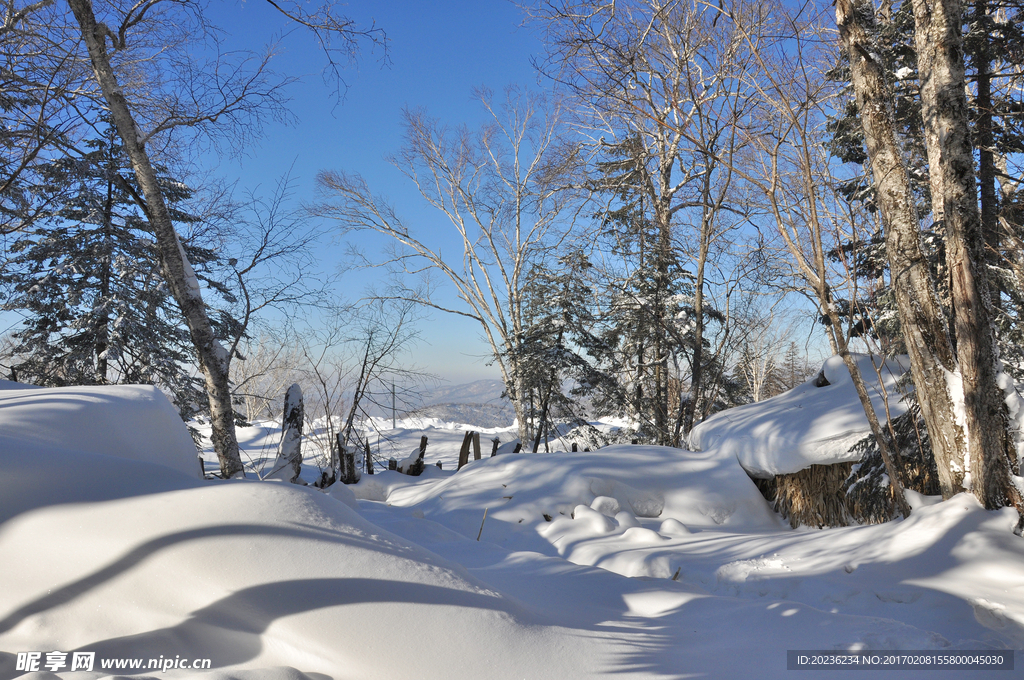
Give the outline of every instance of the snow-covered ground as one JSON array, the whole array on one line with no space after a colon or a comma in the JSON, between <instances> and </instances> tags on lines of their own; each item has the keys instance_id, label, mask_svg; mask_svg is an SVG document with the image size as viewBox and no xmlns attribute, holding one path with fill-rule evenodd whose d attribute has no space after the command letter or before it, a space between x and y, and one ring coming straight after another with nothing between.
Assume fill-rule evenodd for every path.
<instances>
[{"instance_id":1,"label":"snow-covered ground","mask_svg":"<svg viewBox=\"0 0 1024 680\"><path fill-rule=\"evenodd\" d=\"M844 671L787 671L787 650L1010 650L1024 648L1024 541L1012 535L1012 511L986 512L968 495L943 502L915 496L912 517L885 525L794 532L771 511L722 439L699 453L647 446L614 446L592 452L488 455L491 436L511 441L514 432L481 430L486 458L453 472L466 426L436 421L404 422L382 431L381 456L403 458L428 435L427 471L418 479L384 471L326 492L276 481L202 481L189 439L172 408L151 388L122 387L0 391L0 680L20 676L18 653L39 652L39 679L47 677L47 652L67 652L67 665L53 667L61 678L94 678L130 673L100 666L125 660L147 660L211 659L210 678L595 678L725 678L848 677ZM249 459L272 456L276 427L267 424L239 433ZM927 678L1014 678L1019 671L916 671ZM75 652L95 654L92 672L68 672ZM191 677L199 672L171 668L152 677Z\"/></svg>"}]
</instances>

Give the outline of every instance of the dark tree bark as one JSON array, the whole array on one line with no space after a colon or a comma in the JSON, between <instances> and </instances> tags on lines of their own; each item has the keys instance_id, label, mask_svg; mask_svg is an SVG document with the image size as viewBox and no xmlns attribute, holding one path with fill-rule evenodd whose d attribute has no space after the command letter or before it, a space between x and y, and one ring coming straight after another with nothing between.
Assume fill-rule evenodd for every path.
<instances>
[{"instance_id":1,"label":"dark tree bark","mask_svg":"<svg viewBox=\"0 0 1024 680\"><path fill-rule=\"evenodd\" d=\"M985 263L985 236L979 211L965 87L965 67L962 30L962 10L959 0L913 0L926 148L928 153L934 219L943 223L959 366L962 379L966 436L965 465L971 471L967 484L985 507L993 510L1012 502L1021 508L1019 493L1010 483L1009 446L1010 441L1002 392L996 379L999 366L993 322L993 314ZM988 164L994 163L989 152ZM994 201L994 187L989 198Z\"/></svg>"},{"instance_id":2,"label":"dark tree bark","mask_svg":"<svg viewBox=\"0 0 1024 680\"><path fill-rule=\"evenodd\" d=\"M284 397L284 403L282 419L282 438L275 463L275 471L282 471L281 477L292 483L298 483L302 460L301 449L301 442L303 430L304 416L303 398L300 386L293 383L288 389Z\"/></svg>"}]
</instances>

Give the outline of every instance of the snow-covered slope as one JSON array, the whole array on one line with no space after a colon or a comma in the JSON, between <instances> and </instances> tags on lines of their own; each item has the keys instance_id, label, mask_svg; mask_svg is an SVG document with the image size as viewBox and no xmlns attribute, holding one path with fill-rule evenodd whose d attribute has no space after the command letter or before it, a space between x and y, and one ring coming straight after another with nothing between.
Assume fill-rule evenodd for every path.
<instances>
[{"instance_id":1,"label":"snow-covered slope","mask_svg":"<svg viewBox=\"0 0 1024 680\"><path fill-rule=\"evenodd\" d=\"M204 481L161 464L178 456L174 447L154 447L149 462L101 454L122 446L119 430L101 427L88 435L92 452L73 445L79 420L62 417L83 407L109 410L95 419L116 422L121 405L97 406L94 393L33 402L32 410L0 408L0 432L19 431L0 451L0 680L23 675L15 668L18 652L94 652L94 673L44 673L25 677L93 680L125 673L102 665L113 660L211 659L212 674L174 670L145 677L202 677L208 680L296 680L332 678L633 678L790 679L785 650L1005 650L1024 647L1024 542L1012 535L1013 511L986 512L966 494L941 504L918 496L910 519L885 525L817 531L781 529L733 457L718 449L696 453L656 447L622 446L585 454L510 454L471 463L459 473L430 467L420 479L385 473L351 487L338 486L327 493L280 482ZM988 671L929 671L930 680L1004 677ZM180 424L166 409L163 420L151 414L154 431ZM32 440L43 429L8 427L29 421L51 424L43 440ZM841 672L807 674L814 678L849 676Z\"/></svg>"},{"instance_id":2,"label":"snow-covered slope","mask_svg":"<svg viewBox=\"0 0 1024 680\"><path fill-rule=\"evenodd\" d=\"M775 475L795 473L814 464L829 464L858 460L857 455L849 452L853 444L871 431L849 374L841 358L834 355L823 364L822 371L829 384L818 388L812 379L788 392L766 400L720 412L694 428L689 437L689 447L698 450L717 449L720 454L733 455L752 476L768 478ZM855 355L879 421L887 420L886 407L893 418L907 411L895 383L907 368L899 362L865 355Z\"/></svg>"}]
</instances>

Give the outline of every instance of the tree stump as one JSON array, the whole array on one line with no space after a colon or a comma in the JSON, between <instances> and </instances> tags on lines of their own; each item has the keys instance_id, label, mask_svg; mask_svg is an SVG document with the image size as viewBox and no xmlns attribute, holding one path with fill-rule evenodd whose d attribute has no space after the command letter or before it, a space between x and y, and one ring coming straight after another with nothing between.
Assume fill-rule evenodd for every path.
<instances>
[{"instance_id":1,"label":"tree stump","mask_svg":"<svg viewBox=\"0 0 1024 680\"><path fill-rule=\"evenodd\" d=\"M359 481L362 472L356 463L355 452L351 452L346 449L343 444L343 436L340 432L337 436L337 443L339 455L339 481L345 484L353 484Z\"/></svg>"},{"instance_id":2,"label":"tree stump","mask_svg":"<svg viewBox=\"0 0 1024 680\"><path fill-rule=\"evenodd\" d=\"M301 387L297 384L292 384L285 392L282 427L282 436L270 478L283 479L292 483L300 483L298 479L301 469L302 458L301 451L301 444L304 416L304 408Z\"/></svg>"},{"instance_id":3,"label":"tree stump","mask_svg":"<svg viewBox=\"0 0 1024 680\"><path fill-rule=\"evenodd\" d=\"M513 451L513 453L520 453L522 449L522 443L518 442L515 447Z\"/></svg>"},{"instance_id":4,"label":"tree stump","mask_svg":"<svg viewBox=\"0 0 1024 680\"><path fill-rule=\"evenodd\" d=\"M419 476L423 473L425 465L424 460L428 439L426 436L422 436L421 438L418 456L415 462L404 473L411 476Z\"/></svg>"}]
</instances>

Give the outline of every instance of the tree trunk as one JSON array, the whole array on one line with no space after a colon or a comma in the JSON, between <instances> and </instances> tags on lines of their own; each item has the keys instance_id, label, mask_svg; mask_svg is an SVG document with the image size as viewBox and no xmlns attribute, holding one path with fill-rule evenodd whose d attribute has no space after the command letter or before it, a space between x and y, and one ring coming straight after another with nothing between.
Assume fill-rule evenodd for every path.
<instances>
[{"instance_id":1,"label":"tree trunk","mask_svg":"<svg viewBox=\"0 0 1024 680\"><path fill-rule=\"evenodd\" d=\"M841 42L849 58L852 81L864 131L870 164L886 234L886 245L896 302L911 365L913 381L932 444L943 497L948 498L963 490L963 454L965 444L963 431L957 425L947 376L956 369L951 343L920 244L919 222L905 164L895 135L891 97L867 30L874 24L874 6L867 0L836 0L836 14Z\"/></svg>"},{"instance_id":2,"label":"tree trunk","mask_svg":"<svg viewBox=\"0 0 1024 680\"><path fill-rule=\"evenodd\" d=\"M693 359L691 371L691 385L690 389L691 397L685 408L683 427L683 435L688 434L693 427L699 394L703 386L703 343L705 326L704 317L704 300L703 289L705 277L705 268L711 241L712 219L705 205L701 223L700 239L694 295L694 312L695 320ZM710 190L705 187L705 195ZM678 432L675 439L679 439Z\"/></svg>"},{"instance_id":3,"label":"tree trunk","mask_svg":"<svg viewBox=\"0 0 1024 680\"><path fill-rule=\"evenodd\" d=\"M1008 434L1003 395L996 378L999 366L985 263L984 233L978 208L973 156L966 99L961 7L958 0L913 1L926 148L928 153L934 219L942 222L945 234L947 268L949 272L957 351L962 379L966 437L965 466L971 475L964 481L987 509L1005 506L1012 495L1020 499L1010 483Z\"/></svg>"},{"instance_id":4,"label":"tree trunk","mask_svg":"<svg viewBox=\"0 0 1024 680\"><path fill-rule=\"evenodd\" d=\"M230 357L215 337L195 274L183 251L147 153L139 137L139 130L111 65L105 42L110 32L105 25L97 23L90 0L69 0L88 50L94 71L115 124L131 163L146 204L143 208L154 234L161 257L164 276L188 326L204 378L210 406L213 444L219 459L222 477L230 478L243 472L235 431L228 372Z\"/></svg>"},{"instance_id":5,"label":"tree trunk","mask_svg":"<svg viewBox=\"0 0 1024 680\"><path fill-rule=\"evenodd\" d=\"M999 223L999 205L996 184L997 171L996 167L992 97L992 59L987 38L982 38L978 44L978 50L974 56L977 73L977 144L979 155L978 175L981 201L981 217L984 233L986 262L990 265L998 265L1001 249L1001 231ZM975 17L981 27L981 33L987 37L992 27L989 17L988 0L975 0ZM994 307L1000 308L1001 287L990 279L990 291Z\"/></svg>"}]
</instances>

